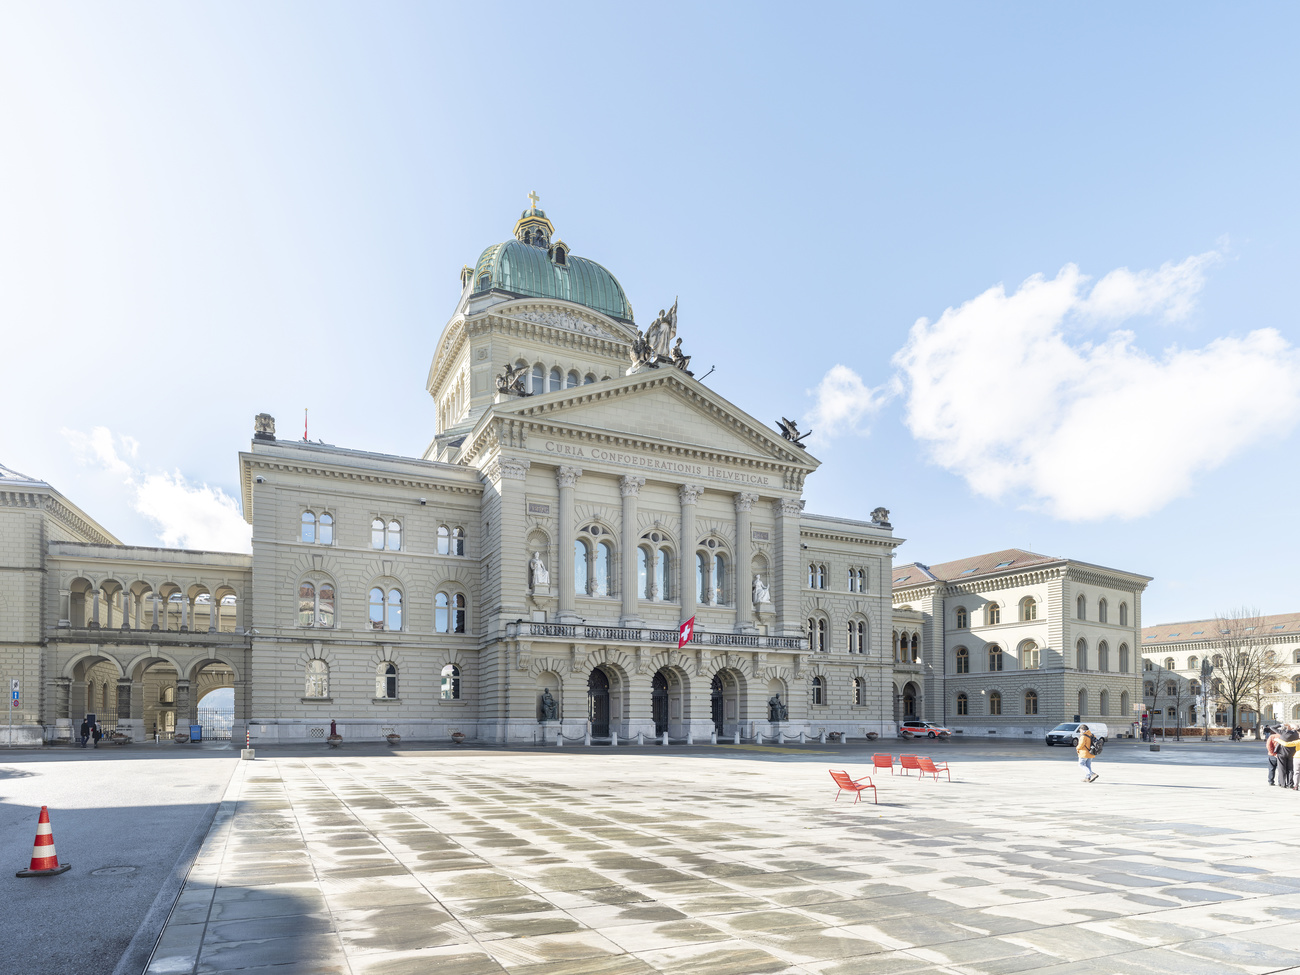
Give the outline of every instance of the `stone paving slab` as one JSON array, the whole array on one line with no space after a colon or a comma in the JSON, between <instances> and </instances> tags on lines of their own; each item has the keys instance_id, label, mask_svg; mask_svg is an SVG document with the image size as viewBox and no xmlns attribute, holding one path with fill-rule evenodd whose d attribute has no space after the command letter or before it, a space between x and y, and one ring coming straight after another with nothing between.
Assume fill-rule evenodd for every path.
<instances>
[{"instance_id":1,"label":"stone paving slab","mask_svg":"<svg viewBox=\"0 0 1300 975\"><path fill-rule=\"evenodd\" d=\"M881 803L837 801L826 768L846 766L856 777L871 771L866 754L738 749L397 752L270 757L240 764L148 967L148 973L292 975L299 972L467 975L749 975L761 972L826 975L1003 974L1095 975L1300 972L1300 839L1285 830L1300 798L1264 787L1259 769L1149 761L1136 751L1099 765L1101 781L1082 785L1070 757L1026 749L1010 758L969 745L951 750L953 782L876 775Z\"/></svg>"}]
</instances>

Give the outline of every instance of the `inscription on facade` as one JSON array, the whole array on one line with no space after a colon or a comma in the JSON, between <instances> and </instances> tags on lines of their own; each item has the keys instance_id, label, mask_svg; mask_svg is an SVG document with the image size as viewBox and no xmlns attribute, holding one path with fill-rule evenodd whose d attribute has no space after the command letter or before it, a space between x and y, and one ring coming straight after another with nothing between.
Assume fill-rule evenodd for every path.
<instances>
[{"instance_id":1,"label":"inscription on facade","mask_svg":"<svg viewBox=\"0 0 1300 975\"><path fill-rule=\"evenodd\" d=\"M765 542L770 540L770 533L766 530L753 529L751 532L751 537L753 541L761 541Z\"/></svg>"},{"instance_id":2,"label":"inscription on facade","mask_svg":"<svg viewBox=\"0 0 1300 975\"><path fill-rule=\"evenodd\" d=\"M772 484L770 476L709 465L654 457L602 448L569 444L548 440L542 445L545 451L562 457L596 461L655 471L765 486Z\"/></svg>"},{"instance_id":3,"label":"inscription on facade","mask_svg":"<svg viewBox=\"0 0 1300 975\"><path fill-rule=\"evenodd\" d=\"M534 502L530 501L527 506L527 510L529 514L540 515L550 515L551 511L551 506L547 503Z\"/></svg>"}]
</instances>

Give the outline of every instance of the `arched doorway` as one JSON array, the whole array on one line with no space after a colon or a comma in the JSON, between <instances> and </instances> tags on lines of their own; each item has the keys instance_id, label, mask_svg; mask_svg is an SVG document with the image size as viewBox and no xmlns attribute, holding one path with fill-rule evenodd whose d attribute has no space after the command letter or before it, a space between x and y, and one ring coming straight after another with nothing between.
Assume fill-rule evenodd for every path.
<instances>
[{"instance_id":1,"label":"arched doorway","mask_svg":"<svg viewBox=\"0 0 1300 975\"><path fill-rule=\"evenodd\" d=\"M610 683L608 675L601 668L595 668L590 672L588 682L588 716L591 726L591 734L596 737L608 737L610 733Z\"/></svg>"},{"instance_id":2,"label":"arched doorway","mask_svg":"<svg viewBox=\"0 0 1300 975\"><path fill-rule=\"evenodd\" d=\"M918 717L918 709L919 687L913 682L909 682L904 686L902 699L904 719L910 720Z\"/></svg>"},{"instance_id":3,"label":"arched doorway","mask_svg":"<svg viewBox=\"0 0 1300 975\"><path fill-rule=\"evenodd\" d=\"M715 733L721 736L724 732L724 701L723 686L720 674L715 674L711 683L711 717Z\"/></svg>"},{"instance_id":4,"label":"arched doorway","mask_svg":"<svg viewBox=\"0 0 1300 975\"><path fill-rule=\"evenodd\" d=\"M655 736L661 736L667 731L668 721L668 683L664 671L660 670L655 673L652 678L652 717L655 724Z\"/></svg>"}]
</instances>

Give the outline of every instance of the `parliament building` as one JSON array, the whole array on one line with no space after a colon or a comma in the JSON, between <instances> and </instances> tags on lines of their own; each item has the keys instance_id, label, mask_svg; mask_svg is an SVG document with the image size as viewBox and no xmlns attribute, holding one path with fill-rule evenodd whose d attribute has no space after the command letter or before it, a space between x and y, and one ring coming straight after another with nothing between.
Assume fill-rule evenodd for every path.
<instances>
[{"instance_id":1,"label":"parliament building","mask_svg":"<svg viewBox=\"0 0 1300 975\"><path fill-rule=\"evenodd\" d=\"M571 252L533 200L507 241L490 246L460 273L460 297L434 349L426 387L436 406L436 430L421 456L395 456L277 437L274 418L262 413L238 459L243 511L252 528L252 555L124 545L48 483L0 467L0 661L21 686L13 738L32 742L66 737L87 713L137 739L188 725L209 690L234 687L235 736L267 743L318 740L333 720L346 740L443 739L457 732L482 742L656 736L700 742L719 736L894 733L908 681L938 689L898 647L891 554L899 544L884 508L838 517L804 511L803 488L819 465L788 420L775 428L722 398L693 375L677 331L676 306L640 330L621 284L604 266Z\"/></svg>"}]
</instances>

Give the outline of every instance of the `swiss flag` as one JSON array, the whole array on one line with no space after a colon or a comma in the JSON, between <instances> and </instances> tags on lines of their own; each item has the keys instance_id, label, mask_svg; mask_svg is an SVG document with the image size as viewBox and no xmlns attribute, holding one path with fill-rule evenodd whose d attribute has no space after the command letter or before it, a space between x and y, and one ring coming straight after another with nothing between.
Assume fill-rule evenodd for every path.
<instances>
[{"instance_id":1,"label":"swiss flag","mask_svg":"<svg viewBox=\"0 0 1300 975\"><path fill-rule=\"evenodd\" d=\"M679 650L689 642L693 634L695 620L694 616L682 623L679 628L679 643L678 648Z\"/></svg>"}]
</instances>

